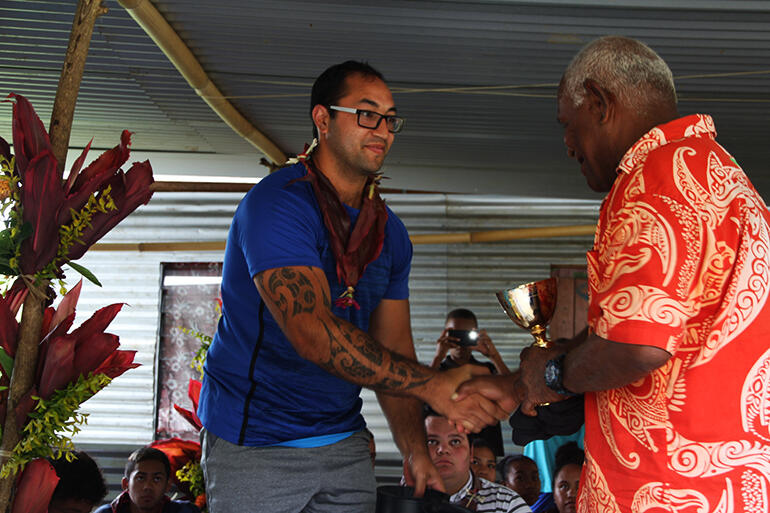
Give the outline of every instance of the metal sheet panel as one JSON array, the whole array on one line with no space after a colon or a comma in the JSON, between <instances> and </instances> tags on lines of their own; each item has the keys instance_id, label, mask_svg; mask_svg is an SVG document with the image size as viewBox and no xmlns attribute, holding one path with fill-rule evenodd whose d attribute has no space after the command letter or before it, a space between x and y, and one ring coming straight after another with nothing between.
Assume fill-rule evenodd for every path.
<instances>
[{"instance_id":1,"label":"metal sheet panel","mask_svg":"<svg viewBox=\"0 0 770 513\"><path fill-rule=\"evenodd\" d=\"M514 367L520 349L529 342L529 335L513 326L497 304L493 292L511 285L547 277L552 264L582 264L591 242L591 237L568 237L485 244L416 245L410 279L412 327L419 359L430 363L435 350L435 341L443 326L445 313L456 307L468 307L477 313L481 327L486 328L506 361ZM120 336L123 348L137 350L137 359L143 366L124 374L83 406L90 415L88 424L76 439L79 444L101 444L135 446L150 442L154 437L156 357L160 304L159 286L161 262L181 261L221 261L221 252L117 252L91 251L81 261L104 283L102 289L85 282L81 296L76 323L80 322L98 308L114 302L128 303L109 329ZM518 198L434 194L430 195L395 194L386 197L386 201L405 223L410 233L477 231L506 228L586 224L596 221L599 203L590 201L536 201ZM148 206L141 207L107 236L103 242L221 241L225 239L234 210L242 196L238 193L157 193ZM386 460L398 458L397 451L373 393L364 390L364 413L377 441L379 455ZM74 283L76 276L70 271L69 282Z\"/></svg>"}]
</instances>

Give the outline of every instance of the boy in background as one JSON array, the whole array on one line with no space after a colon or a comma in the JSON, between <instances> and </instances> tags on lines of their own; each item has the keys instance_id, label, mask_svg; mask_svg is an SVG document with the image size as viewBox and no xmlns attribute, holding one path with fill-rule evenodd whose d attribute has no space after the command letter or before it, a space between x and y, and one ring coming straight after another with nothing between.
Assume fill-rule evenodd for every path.
<instances>
[{"instance_id":1,"label":"boy in background","mask_svg":"<svg viewBox=\"0 0 770 513\"><path fill-rule=\"evenodd\" d=\"M49 458L49 461L54 468L59 479L48 507L48 513L90 513L95 506L101 502L107 493L106 486L101 471L93 459L84 452L73 452L75 458L70 462L63 454L58 458Z\"/></svg>"},{"instance_id":2,"label":"boy in background","mask_svg":"<svg viewBox=\"0 0 770 513\"><path fill-rule=\"evenodd\" d=\"M129 457L126 465L122 482L123 493L110 503L99 508L95 513L200 513L199 508L190 502L171 500L166 494L171 485L170 475L171 467L167 456L161 451L157 449L146 447L133 452Z\"/></svg>"}]
</instances>

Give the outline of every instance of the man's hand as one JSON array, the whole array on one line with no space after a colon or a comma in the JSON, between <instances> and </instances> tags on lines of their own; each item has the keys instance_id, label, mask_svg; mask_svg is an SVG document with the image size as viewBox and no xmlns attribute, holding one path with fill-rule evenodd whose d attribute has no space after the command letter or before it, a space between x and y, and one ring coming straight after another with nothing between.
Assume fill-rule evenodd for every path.
<instances>
[{"instance_id":1,"label":"man's hand","mask_svg":"<svg viewBox=\"0 0 770 513\"><path fill-rule=\"evenodd\" d=\"M481 330L477 333L479 334L476 344L470 348L479 352L483 355L490 359L495 356L500 354L485 330Z\"/></svg>"},{"instance_id":2,"label":"man's hand","mask_svg":"<svg viewBox=\"0 0 770 513\"><path fill-rule=\"evenodd\" d=\"M518 407L523 398L524 389L520 382L520 371L511 374L492 376L478 376L464 383L459 387L456 400L462 400L474 394L478 394L495 403L509 415Z\"/></svg>"},{"instance_id":3,"label":"man's hand","mask_svg":"<svg viewBox=\"0 0 770 513\"><path fill-rule=\"evenodd\" d=\"M498 374L510 374L510 369L507 367L497 349L488 335L486 330L479 330L479 336L476 345L472 346L470 350L476 350L488 358L493 364Z\"/></svg>"},{"instance_id":4,"label":"man's hand","mask_svg":"<svg viewBox=\"0 0 770 513\"><path fill-rule=\"evenodd\" d=\"M483 428L507 417L508 413L492 401L480 395L470 395L458 400L452 399L459 385L475 376L488 375L490 371L483 367L472 365L463 365L463 366L438 373L431 381L429 390L423 398L432 408L455 424L461 431L470 432L478 432Z\"/></svg>"},{"instance_id":5,"label":"man's hand","mask_svg":"<svg viewBox=\"0 0 770 513\"><path fill-rule=\"evenodd\" d=\"M414 497L423 497L426 488L430 488L442 492L446 492L443 482L429 455L424 451L413 453L404 458L403 473L406 485L414 487Z\"/></svg>"},{"instance_id":6,"label":"man's hand","mask_svg":"<svg viewBox=\"0 0 770 513\"><path fill-rule=\"evenodd\" d=\"M436 342L436 353L431 364L431 368L437 369L446 356L450 349L457 348L458 339L455 337L450 337L448 334L448 328L445 328Z\"/></svg>"},{"instance_id":7,"label":"man's hand","mask_svg":"<svg viewBox=\"0 0 770 513\"><path fill-rule=\"evenodd\" d=\"M520 382L523 389L523 398L521 402L521 412L532 417L537 415L535 407L543 404L561 401L568 397L557 393L545 385L545 366L547 362L563 353L564 349L560 347L553 347L548 349L537 347L528 347L521 351L520 360Z\"/></svg>"}]
</instances>

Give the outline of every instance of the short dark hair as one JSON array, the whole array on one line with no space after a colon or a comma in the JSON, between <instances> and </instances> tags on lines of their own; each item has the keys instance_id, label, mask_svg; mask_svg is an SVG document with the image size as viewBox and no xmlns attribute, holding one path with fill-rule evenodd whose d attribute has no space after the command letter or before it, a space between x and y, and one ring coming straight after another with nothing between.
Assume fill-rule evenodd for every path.
<instances>
[{"instance_id":1,"label":"short dark hair","mask_svg":"<svg viewBox=\"0 0 770 513\"><path fill-rule=\"evenodd\" d=\"M552 478L555 482L556 477L563 467L570 464L574 464L580 467L583 465L585 457L584 452L575 441L571 441L564 444L557 449L555 456L555 466Z\"/></svg>"},{"instance_id":2,"label":"short dark hair","mask_svg":"<svg viewBox=\"0 0 770 513\"><path fill-rule=\"evenodd\" d=\"M84 500L93 505L100 503L107 494L106 484L100 469L94 460L84 452L71 452L75 459L68 461L65 454L61 454L58 458L47 458L56 471L59 481L51 497L51 501L74 499Z\"/></svg>"},{"instance_id":3,"label":"short dark hair","mask_svg":"<svg viewBox=\"0 0 770 513\"><path fill-rule=\"evenodd\" d=\"M128 479L138 463L145 461L158 461L162 463L166 473L166 477L170 479L171 469L169 459L165 453L155 448L149 447L144 447L133 452L128 458L124 471L124 477Z\"/></svg>"},{"instance_id":4,"label":"short dark hair","mask_svg":"<svg viewBox=\"0 0 770 513\"><path fill-rule=\"evenodd\" d=\"M507 480L507 477L509 470L513 463L522 461L526 462L530 462L537 467L537 463L531 458L522 454L514 454L505 456L498 464L498 469L504 480Z\"/></svg>"},{"instance_id":5,"label":"short dark hair","mask_svg":"<svg viewBox=\"0 0 770 513\"><path fill-rule=\"evenodd\" d=\"M474 324L478 325L477 317L471 310L463 308L458 308L451 311L447 314L446 321L450 319L460 319L473 320Z\"/></svg>"},{"instance_id":6,"label":"short dark hair","mask_svg":"<svg viewBox=\"0 0 770 513\"><path fill-rule=\"evenodd\" d=\"M357 74L372 79L378 79L385 82L383 75L378 71L367 63L351 60L342 63L334 65L326 69L315 81L312 87L310 109L311 123L312 121L312 113L315 106L320 104L327 107L335 103L347 93L346 88L346 79L353 74ZM318 138L317 128L313 122L313 137ZM335 113L333 110L329 112L330 117L334 117Z\"/></svg>"},{"instance_id":7,"label":"short dark hair","mask_svg":"<svg viewBox=\"0 0 770 513\"><path fill-rule=\"evenodd\" d=\"M474 448L486 448L490 450L494 456L495 451L489 442L484 438L479 435L481 434L472 434L469 438L470 445Z\"/></svg>"}]
</instances>

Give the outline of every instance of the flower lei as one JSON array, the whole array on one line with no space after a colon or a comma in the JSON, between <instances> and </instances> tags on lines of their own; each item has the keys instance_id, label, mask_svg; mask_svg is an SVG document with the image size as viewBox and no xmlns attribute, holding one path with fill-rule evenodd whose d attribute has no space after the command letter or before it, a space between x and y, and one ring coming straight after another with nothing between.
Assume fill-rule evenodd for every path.
<instances>
[{"instance_id":1,"label":"flower lei","mask_svg":"<svg viewBox=\"0 0 770 513\"><path fill-rule=\"evenodd\" d=\"M335 300L334 305L344 309L352 306L358 310L360 306L354 298L355 287L369 263L377 259L381 253L388 214L384 203L377 189L381 175L373 174L368 177L364 189L362 205L356 222L351 231L350 218L333 185L313 163L309 156L318 143L315 138L310 146L306 145L304 151L295 158L288 160L287 164L302 163L307 171L306 175L290 182L301 181L310 182L321 211L324 222L330 236L330 245L335 258L337 275L340 282L346 286L346 290Z\"/></svg>"}]
</instances>

